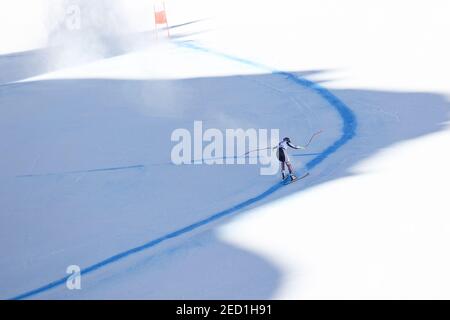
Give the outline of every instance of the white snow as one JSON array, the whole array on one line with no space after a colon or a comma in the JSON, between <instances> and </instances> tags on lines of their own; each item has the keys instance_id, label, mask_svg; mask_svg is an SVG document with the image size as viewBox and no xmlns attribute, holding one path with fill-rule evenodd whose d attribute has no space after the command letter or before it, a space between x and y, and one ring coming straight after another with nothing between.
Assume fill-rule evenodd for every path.
<instances>
[{"instance_id":1,"label":"white snow","mask_svg":"<svg viewBox=\"0 0 450 320\"><path fill-rule=\"evenodd\" d=\"M180 127L191 128L194 120L204 120L210 128L277 128L300 143L318 128L326 130L309 151L320 152L340 136L341 121L334 109L313 92L261 68L235 61L214 52L228 54L307 77L329 88L355 112L358 121L357 136L311 171L311 177L278 191L231 215L129 256L83 276L83 290L71 292L62 285L30 297L38 299L135 298L145 299L180 298L243 298L308 299L313 298L448 299L450 222L447 191L450 133L448 129L450 81L449 2L444 0L380 1L341 0L291 1L166 1L170 25L193 22L170 30L178 42L189 40L213 52L196 51L165 40L154 41L151 0L114 1L113 10L124 27L110 25L72 38L69 34L58 47L39 54L18 52L54 45L48 31L47 1L33 1L33 10L22 10L23 1L2 1L0 12L10 12L0 22L0 143L0 299L10 298L63 278L67 265L76 264L86 267L190 225L260 194L278 182L278 176L259 176L258 166L170 166L170 131ZM292 157L298 169L313 156ZM132 33L132 41L121 36ZM114 35L105 42L104 34Z\"/></svg>"}]
</instances>

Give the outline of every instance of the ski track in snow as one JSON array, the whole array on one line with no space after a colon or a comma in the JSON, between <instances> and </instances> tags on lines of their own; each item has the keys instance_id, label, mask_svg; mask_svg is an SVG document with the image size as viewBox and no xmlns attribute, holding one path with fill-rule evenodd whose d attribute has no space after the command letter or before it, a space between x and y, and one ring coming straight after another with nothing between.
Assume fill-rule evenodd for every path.
<instances>
[{"instance_id":1,"label":"ski track in snow","mask_svg":"<svg viewBox=\"0 0 450 320\"><path fill-rule=\"evenodd\" d=\"M275 70L264 65L251 61L216 51L188 42L184 42L172 41L180 47L217 56L227 60L236 62L257 68L263 70L272 74L281 76L303 87L310 89L324 99L332 107L337 111L343 123L342 128L342 134L339 139L329 146L323 151L306 163L306 169L311 170L344 145L355 136L357 124L356 118L352 110L329 90L314 82L288 72ZM144 250L148 249L168 240L173 239L216 221L251 205L267 197L286 185L281 182L279 182L262 193L251 198L234 206L216 213L204 219L170 233L141 245L115 255L83 269L81 272L83 275L91 273L101 268ZM28 298L62 285L65 284L70 275L67 276L38 288L16 296L10 300L18 300ZM117 168L113 168L93 170L91 171L107 171L125 169L136 169L142 165Z\"/></svg>"},{"instance_id":2,"label":"ski track in snow","mask_svg":"<svg viewBox=\"0 0 450 320\"><path fill-rule=\"evenodd\" d=\"M23 178L46 177L51 176L72 175L89 173L108 172L113 171L134 170L143 169L147 167L157 166L176 165L170 161L165 163L154 163L140 164L124 166L111 167L105 168L100 168L85 170L77 170L61 172L53 173L29 174L17 175L16 178ZM233 160L242 159L250 159L259 158L259 156L251 157L247 156L243 156L239 157L237 156L231 157L217 157L198 159L192 160L190 164L211 160L222 160L235 159ZM300 154L292 154L289 156L296 157L302 157L315 156L321 153L302 153Z\"/></svg>"}]
</instances>

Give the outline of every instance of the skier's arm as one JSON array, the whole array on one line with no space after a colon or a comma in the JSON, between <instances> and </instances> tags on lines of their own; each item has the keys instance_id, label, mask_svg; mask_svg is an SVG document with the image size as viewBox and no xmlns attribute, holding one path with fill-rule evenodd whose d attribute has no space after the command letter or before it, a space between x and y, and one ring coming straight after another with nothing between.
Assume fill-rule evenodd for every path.
<instances>
[{"instance_id":1,"label":"skier's arm","mask_svg":"<svg viewBox=\"0 0 450 320\"><path fill-rule=\"evenodd\" d=\"M304 150L307 148L303 146L298 146L294 145L289 142L287 142L287 145L292 148L295 149L300 149Z\"/></svg>"}]
</instances>

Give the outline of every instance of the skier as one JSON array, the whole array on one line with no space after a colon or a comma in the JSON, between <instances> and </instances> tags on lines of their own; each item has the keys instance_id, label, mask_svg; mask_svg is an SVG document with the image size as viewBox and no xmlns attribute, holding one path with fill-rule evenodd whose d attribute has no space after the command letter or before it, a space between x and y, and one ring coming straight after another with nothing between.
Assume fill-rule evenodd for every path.
<instances>
[{"instance_id":1,"label":"skier","mask_svg":"<svg viewBox=\"0 0 450 320\"><path fill-rule=\"evenodd\" d=\"M294 173L293 175L294 170L287 153L287 147L289 147L295 149L302 149L303 151L307 147L293 145L289 137L285 137L274 149L276 148L277 150L277 157L280 162L282 179L285 180L286 178L285 167L287 166L289 173L291 181L295 181L297 178Z\"/></svg>"}]
</instances>

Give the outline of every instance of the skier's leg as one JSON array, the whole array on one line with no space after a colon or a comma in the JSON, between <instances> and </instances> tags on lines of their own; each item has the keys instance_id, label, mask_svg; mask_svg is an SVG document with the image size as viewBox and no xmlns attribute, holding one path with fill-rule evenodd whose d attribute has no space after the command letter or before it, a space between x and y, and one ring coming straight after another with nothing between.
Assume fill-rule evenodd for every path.
<instances>
[{"instance_id":1,"label":"skier's leg","mask_svg":"<svg viewBox=\"0 0 450 320\"><path fill-rule=\"evenodd\" d=\"M280 163L281 165L281 171L282 179L284 180L286 178L285 169L285 162L281 161Z\"/></svg>"},{"instance_id":2,"label":"skier's leg","mask_svg":"<svg viewBox=\"0 0 450 320\"><path fill-rule=\"evenodd\" d=\"M290 174L291 180L293 180L297 179L297 178L294 173L294 169L291 163L289 162L286 163Z\"/></svg>"},{"instance_id":3,"label":"skier's leg","mask_svg":"<svg viewBox=\"0 0 450 320\"><path fill-rule=\"evenodd\" d=\"M292 174L294 172L292 164L289 162L286 163L290 174Z\"/></svg>"}]
</instances>

